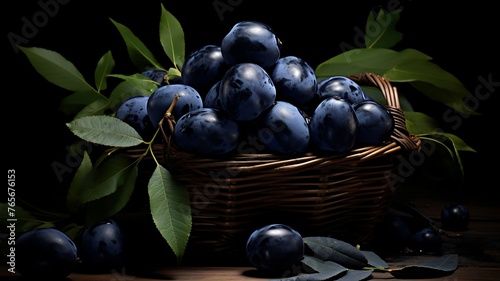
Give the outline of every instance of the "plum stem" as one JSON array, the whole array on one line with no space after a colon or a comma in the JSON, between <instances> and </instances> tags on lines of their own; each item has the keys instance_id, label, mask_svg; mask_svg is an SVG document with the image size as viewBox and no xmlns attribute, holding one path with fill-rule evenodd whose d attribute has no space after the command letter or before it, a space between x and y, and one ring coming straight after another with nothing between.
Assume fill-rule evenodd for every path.
<instances>
[{"instance_id":1,"label":"plum stem","mask_svg":"<svg viewBox=\"0 0 500 281\"><path fill-rule=\"evenodd\" d=\"M165 114L167 118L172 115L172 112L175 107L176 104L179 98L179 95L177 94L175 94L174 98L168 109L167 108L166 114Z\"/></svg>"},{"instance_id":2,"label":"plum stem","mask_svg":"<svg viewBox=\"0 0 500 281\"><path fill-rule=\"evenodd\" d=\"M177 94L176 93L172 102L166 111L164 117L160 120L159 125L160 129L162 132L163 137L166 141L167 135L164 130L163 125L163 123L166 119L169 125L170 133L173 133L174 129L175 121L173 114L172 116L172 112L174 109L176 104L179 99L179 95Z\"/></svg>"}]
</instances>

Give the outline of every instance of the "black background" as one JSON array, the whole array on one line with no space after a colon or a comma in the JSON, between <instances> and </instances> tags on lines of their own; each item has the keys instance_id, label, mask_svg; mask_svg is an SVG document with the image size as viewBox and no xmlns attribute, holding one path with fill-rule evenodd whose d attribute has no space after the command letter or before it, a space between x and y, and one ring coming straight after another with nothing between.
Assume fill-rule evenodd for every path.
<instances>
[{"instance_id":1,"label":"black background","mask_svg":"<svg viewBox=\"0 0 500 281\"><path fill-rule=\"evenodd\" d=\"M164 65L169 65L168 59L164 54L158 39L158 25L160 17L160 3L178 19L185 32L186 54L206 44L218 44L232 25L241 20L259 20L269 24L284 43L283 54L300 56L314 66L342 52L341 43L354 44L357 28L362 30L371 9L377 7L388 9L395 4L403 8L398 29L403 32L403 40L396 48L414 48L432 57L434 62L457 77L473 95L481 84L479 76L500 82L497 66L499 59L496 43L498 36L497 12L488 1L476 1L462 5L455 1L447 4L434 1L307 1L284 5L280 2L243 0L239 1L121 1L44 0L40 1L10 1L3 4L3 80L3 149L8 157L2 157L7 169L16 169L18 197L39 198L35 203L41 205L58 204L69 184L72 173L64 173L62 178L57 177L52 165L56 163L71 166L66 147L74 138L65 125L69 118L58 111L59 101L70 93L47 82L33 69L24 53L15 52L7 34L23 35L24 17L31 23L43 10L39 3L58 3L58 10L34 31L21 46L42 47L59 52L76 66L89 81L93 83L93 71L100 57L110 49L116 61L115 73L131 74L137 71L129 61L123 41L110 18L127 26L144 42ZM482 100L477 99L476 110L483 115L465 117L457 130L449 131L459 136L469 145L476 149L477 153L462 152L466 175L465 190L478 195L487 194L497 189L497 125L497 85L490 89L490 97L484 98L487 92L481 89ZM416 110L425 112L440 120L445 109L422 97L417 100ZM228 10L217 12L213 3L229 5Z\"/></svg>"}]
</instances>

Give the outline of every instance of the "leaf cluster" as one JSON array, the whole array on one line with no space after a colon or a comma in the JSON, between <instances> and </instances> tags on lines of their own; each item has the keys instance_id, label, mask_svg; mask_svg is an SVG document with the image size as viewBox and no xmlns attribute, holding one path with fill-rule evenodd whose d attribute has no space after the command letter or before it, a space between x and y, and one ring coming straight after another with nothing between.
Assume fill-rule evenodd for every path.
<instances>
[{"instance_id":1,"label":"leaf cluster","mask_svg":"<svg viewBox=\"0 0 500 281\"><path fill-rule=\"evenodd\" d=\"M84 226L115 215L125 208L135 190L141 162L145 159L153 159L155 167L150 176L147 187L151 217L160 233L172 249L180 262L183 256L190 236L192 226L189 193L157 159L152 148L161 134L157 131L151 140L145 140L129 125L113 116L118 106L131 96L150 96L160 85L140 73L152 69L167 71L167 80L180 77L185 57L185 46L183 29L177 19L162 6L159 25L159 41L170 62L166 68L131 29L110 18L123 39L131 62L137 67L138 73L130 74L114 73L115 60L110 49L97 62L92 83L82 75L76 66L55 51L37 47L19 47L39 74L51 83L68 91L69 95L62 100L59 109L73 118L66 126L77 137L97 147L108 147L96 160L86 152L67 193L67 207L72 217L83 217L82 221L70 224L68 231L74 235ZM452 75L431 62L430 57L414 49L396 51L391 49L403 36L394 28L399 18L399 11L381 12L369 14L366 25L380 24L383 28L378 36L365 36L366 47L348 50L318 65L315 71L319 80L334 75L348 75L371 71L396 83L408 83L426 96L455 110L469 114L475 114L464 106L461 100L469 94L462 84ZM453 168L458 169L460 177L464 172L458 151L474 151L457 136L436 130L435 121L425 114L413 111L410 104L401 96L408 128L411 133L438 144ZM127 157L123 151L137 147L141 150L137 157ZM365 91L377 100L377 89L366 87ZM115 88L108 88L109 79L120 79ZM317 260L306 259L309 265Z\"/></svg>"},{"instance_id":2,"label":"leaf cluster","mask_svg":"<svg viewBox=\"0 0 500 281\"><path fill-rule=\"evenodd\" d=\"M192 226L189 194L182 184L175 180L156 158L153 149L159 130L154 135L151 140L145 140L132 126L113 116L118 106L130 97L151 95L160 85L140 73L146 70L155 69L167 71L167 81L179 77L185 56L184 39L183 31L178 21L162 5L159 29L159 40L167 56L171 62L171 67L166 69L152 53L128 27L111 19L124 40L130 58L139 71L131 75L113 73L115 64L111 51L106 52L97 63L94 77L95 85L90 84L72 63L56 52L39 47L20 47L21 51L26 55L35 69L49 82L71 92L61 103L60 108L64 113L74 116L72 121L66 124L68 128L75 136L96 146L109 148L93 163L91 157L86 151L70 185L67 195L67 209L74 217L84 217L81 222L68 231L76 235L79 229L115 215L125 208L131 197L136 186L140 164L148 156L153 159L156 167L150 176L147 187L151 217L158 230L173 251L179 262L181 261L190 235ZM133 158L121 152L126 149L140 147L140 156ZM108 93L107 79L121 79L120 83Z\"/></svg>"},{"instance_id":3,"label":"leaf cluster","mask_svg":"<svg viewBox=\"0 0 500 281\"><path fill-rule=\"evenodd\" d=\"M448 254L433 258L427 261L395 268L391 268L383 259L374 252L361 250L346 242L330 237L304 237L304 241L306 248L306 253L300 263L294 266L290 271L285 273L286 277L279 279L274 279L271 281L324 281L328 280L357 281L367 280L371 278L373 272L385 272L389 273L394 277L402 279L427 278L436 278L448 276L454 272L458 267L458 256L455 254Z\"/></svg>"},{"instance_id":4,"label":"leaf cluster","mask_svg":"<svg viewBox=\"0 0 500 281\"><path fill-rule=\"evenodd\" d=\"M393 49L402 39L402 33L397 31L396 27L400 17L401 9L388 12L381 9L369 14L366 24L366 31L375 26L380 30L377 34L366 32L364 37L365 47L355 48L348 46L344 46L345 51L319 64L315 70L317 76L319 80L335 75L353 75L364 72L371 72L388 79L394 85L405 84L414 89L414 93L421 94L432 102L442 104L460 116L479 114L467 107L464 99L472 95L459 79L433 62L431 57L417 50L409 48L398 51ZM444 167L444 172L447 180L455 182L459 186L463 184L464 170L459 152L477 152L459 137L440 128L439 122L432 117L422 112L416 112L405 95L399 93L399 98L409 133L420 137L425 142L429 142L440 157L432 157L435 166ZM363 87L365 92L370 96L381 103L385 102L380 91L373 87Z\"/></svg>"}]
</instances>

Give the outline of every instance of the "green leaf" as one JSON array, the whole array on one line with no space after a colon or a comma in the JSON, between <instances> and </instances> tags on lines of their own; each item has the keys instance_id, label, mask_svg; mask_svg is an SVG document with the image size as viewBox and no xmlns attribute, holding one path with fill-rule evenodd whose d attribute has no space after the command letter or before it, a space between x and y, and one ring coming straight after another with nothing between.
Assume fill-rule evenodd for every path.
<instances>
[{"instance_id":1,"label":"green leaf","mask_svg":"<svg viewBox=\"0 0 500 281\"><path fill-rule=\"evenodd\" d=\"M385 269L389 268L389 265L379 256L374 252L370 251L366 251L362 250L361 252L365 255L368 261L368 264L373 267L379 269Z\"/></svg>"},{"instance_id":2,"label":"green leaf","mask_svg":"<svg viewBox=\"0 0 500 281\"><path fill-rule=\"evenodd\" d=\"M285 278L277 279L272 279L269 281L319 281L334 280L338 280L336 277L345 275L348 271L348 269L338 264L331 261L326 261L313 257L314 256L305 255L301 262L304 265L308 268L310 268L312 273L303 274Z\"/></svg>"},{"instance_id":3,"label":"green leaf","mask_svg":"<svg viewBox=\"0 0 500 281\"><path fill-rule=\"evenodd\" d=\"M129 98L136 96L150 96L154 90L158 88L153 80L153 83L141 79L133 78L129 77L117 85L113 90L109 98L108 108L115 112L122 103Z\"/></svg>"},{"instance_id":4,"label":"green leaf","mask_svg":"<svg viewBox=\"0 0 500 281\"><path fill-rule=\"evenodd\" d=\"M132 62L138 69L142 70L152 68L164 69L156 59L152 53L138 37L127 27L111 19L112 23L116 26L122 37L125 42L129 56Z\"/></svg>"},{"instance_id":5,"label":"green leaf","mask_svg":"<svg viewBox=\"0 0 500 281\"><path fill-rule=\"evenodd\" d=\"M96 115L109 115L109 112L114 113L123 102L129 98L136 96L150 96L158 87L158 83L150 79L146 79L144 75L138 74L130 75L126 75L112 74L107 77L116 77L125 80L118 84L112 91L109 98L95 100L87 104L75 114L74 119L78 119L82 117ZM74 101L82 101L76 99L82 95L74 96ZM81 104L78 106L74 105L74 109L81 108ZM70 107L68 103L66 107Z\"/></svg>"},{"instance_id":6,"label":"green leaf","mask_svg":"<svg viewBox=\"0 0 500 281\"><path fill-rule=\"evenodd\" d=\"M121 154L113 155L108 158L97 166L92 168L89 160L87 154L85 154L83 163L81 164L86 166L78 168L75 178L72 182L68 193L67 200L68 207L77 210L86 203L105 197L115 192L119 186L127 184L125 180L131 173L131 167L133 167L133 161L132 159ZM107 208L111 207L109 204Z\"/></svg>"},{"instance_id":7,"label":"green leaf","mask_svg":"<svg viewBox=\"0 0 500 281\"><path fill-rule=\"evenodd\" d=\"M189 194L185 187L172 177L169 171L162 166L158 165L154 171L148 183L148 191L150 203L151 214L154 222L157 228L172 250L180 263L183 257L191 231L192 224Z\"/></svg>"},{"instance_id":8,"label":"green leaf","mask_svg":"<svg viewBox=\"0 0 500 281\"><path fill-rule=\"evenodd\" d=\"M139 161L136 161L121 172L119 177L120 183L116 186L116 190L109 195L87 203L86 209L85 224L89 225L113 216L121 211L127 204L130 200L136 185L138 174L138 165Z\"/></svg>"},{"instance_id":9,"label":"green leaf","mask_svg":"<svg viewBox=\"0 0 500 281\"><path fill-rule=\"evenodd\" d=\"M382 105L387 105L387 102L385 98L379 88L373 86L369 86L361 85L363 92L368 96L379 103L384 104Z\"/></svg>"},{"instance_id":10,"label":"green leaf","mask_svg":"<svg viewBox=\"0 0 500 281\"><path fill-rule=\"evenodd\" d=\"M471 95L469 91L465 87L457 78L437 65L429 61L423 60L415 60L402 63L398 65L393 69L387 71L384 76L392 81L399 82L410 82L411 85L431 99L444 104L461 112L472 114L474 112L467 107L463 101L464 98Z\"/></svg>"},{"instance_id":11,"label":"green leaf","mask_svg":"<svg viewBox=\"0 0 500 281\"><path fill-rule=\"evenodd\" d=\"M129 87L137 88L137 89L141 90L145 90L145 92L137 93L135 93L135 95L144 94L149 95L161 85L159 83L139 73L135 73L137 74L128 75L116 74L110 74L109 77L113 77L118 78L124 80L123 82L125 82L129 83ZM113 93L110 97L110 99L113 95Z\"/></svg>"},{"instance_id":12,"label":"green leaf","mask_svg":"<svg viewBox=\"0 0 500 281\"><path fill-rule=\"evenodd\" d=\"M456 149L459 151L477 152L474 148L470 147L466 142L459 137L455 135L450 133L443 132L437 134L441 134L445 136L450 139Z\"/></svg>"},{"instance_id":13,"label":"green leaf","mask_svg":"<svg viewBox=\"0 0 500 281\"><path fill-rule=\"evenodd\" d=\"M397 9L386 13L383 9L380 9L378 13L374 12L369 14L365 29L365 46L368 48L391 48L395 46L403 37L402 33L396 30L395 27L398 22L400 17L401 9Z\"/></svg>"},{"instance_id":14,"label":"green leaf","mask_svg":"<svg viewBox=\"0 0 500 281\"><path fill-rule=\"evenodd\" d=\"M433 118L423 113L419 112L405 111L404 113L406 121L406 125L408 130L410 134L422 136L429 135L434 135L434 138L439 139L446 139L452 143L456 150L462 151L475 152L477 151L471 147L463 140L459 137L453 134L444 132L439 126L437 121Z\"/></svg>"},{"instance_id":15,"label":"green leaf","mask_svg":"<svg viewBox=\"0 0 500 281\"><path fill-rule=\"evenodd\" d=\"M322 259L315 256L308 255L304 255L304 257L301 261L306 267L311 269L317 272L323 272L328 271L329 273L333 275L331 277L337 276L347 271L347 268L337 263L331 261L327 261Z\"/></svg>"},{"instance_id":16,"label":"green leaf","mask_svg":"<svg viewBox=\"0 0 500 281\"><path fill-rule=\"evenodd\" d=\"M78 198L83 191L81 190L85 188L83 183L87 177L91 174L93 169L93 165L87 151L84 151L83 159L82 160L72 179L66 198L67 207L70 212L76 212L80 206L75 205L74 202L77 202L79 200Z\"/></svg>"},{"instance_id":17,"label":"green leaf","mask_svg":"<svg viewBox=\"0 0 500 281\"><path fill-rule=\"evenodd\" d=\"M473 114L475 113L467 107L463 101L465 97L470 96L470 93L457 78L437 65L430 61L430 57L414 49L406 49L399 52L387 49L366 49L355 49L336 56L320 64L316 69L316 76L320 79L335 75L352 75L364 72L371 72L386 78L393 82L410 82L412 86L434 101L440 102L458 111Z\"/></svg>"},{"instance_id":18,"label":"green leaf","mask_svg":"<svg viewBox=\"0 0 500 281\"><path fill-rule=\"evenodd\" d=\"M409 265L399 269L393 269L389 271L394 277L403 279L434 278L438 278L448 276L452 274L458 267L458 256L455 254L447 254L429 261L423 262L419 264L413 265Z\"/></svg>"},{"instance_id":19,"label":"green leaf","mask_svg":"<svg viewBox=\"0 0 500 281\"><path fill-rule=\"evenodd\" d=\"M350 269L360 269L368 265L368 261L365 255L356 247L346 242L330 237L323 237L320 236L316 237L304 237L304 243L307 247L307 250L313 253L315 257L324 260L332 261Z\"/></svg>"},{"instance_id":20,"label":"green leaf","mask_svg":"<svg viewBox=\"0 0 500 281\"><path fill-rule=\"evenodd\" d=\"M88 116L99 115L105 115L106 110L110 107L109 106L110 101L108 100L104 100L100 99L95 101L91 103L86 106L75 115L73 119L77 119Z\"/></svg>"},{"instance_id":21,"label":"green leaf","mask_svg":"<svg viewBox=\"0 0 500 281\"><path fill-rule=\"evenodd\" d=\"M86 116L67 123L68 128L77 136L86 141L97 144L114 147L129 147L138 145L143 143L143 139L135 129L121 120L117 118L109 116Z\"/></svg>"},{"instance_id":22,"label":"green leaf","mask_svg":"<svg viewBox=\"0 0 500 281\"><path fill-rule=\"evenodd\" d=\"M185 44L184 33L182 28L178 20L161 4L161 16L159 28L159 35L161 44L165 52L170 59L174 66L180 70L183 65L185 57Z\"/></svg>"},{"instance_id":23,"label":"green leaf","mask_svg":"<svg viewBox=\"0 0 500 281\"><path fill-rule=\"evenodd\" d=\"M115 62L112 55L111 51L108 51L99 61L96 68L95 75L95 80L97 91L100 92L106 89L107 88L107 84L106 79L108 74L110 74L115 65Z\"/></svg>"},{"instance_id":24,"label":"green leaf","mask_svg":"<svg viewBox=\"0 0 500 281\"><path fill-rule=\"evenodd\" d=\"M449 73L427 59L414 59L406 55L410 53L412 49L407 49L400 52L392 54L396 57L400 57L399 61L393 60L393 64L391 68L387 68L384 73L384 76L394 82L405 82L422 81L438 85L441 84L451 83L450 87L454 87L458 89L461 86L459 81ZM443 77L437 77L437 75L443 75Z\"/></svg>"},{"instance_id":25,"label":"green leaf","mask_svg":"<svg viewBox=\"0 0 500 281\"><path fill-rule=\"evenodd\" d=\"M144 87L150 89L151 93L152 92L161 85L157 82L140 73L136 73L131 75L115 74L111 74L107 76L112 77L113 77L121 79L131 83L131 84L138 85L143 85L147 87Z\"/></svg>"},{"instance_id":26,"label":"green leaf","mask_svg":"<svg viewBox=\"0 0 500 281\"><path fill-rule=\"evenodd\" d=\"M20 47L19 48L28 58L30 62L37 72L47 80L53 84L70 91L96 91L85 80L83 76L73 64L58 53L47 49L35 47Z\"/></svg>"},{"instance_id":27,"label":"green leaf","mask_svg":"<svg viewBox=\"0 0 500 281\"><path fill-rule=\"evenodd\" d=\"M167 72L167 75L169 79L170 80L174 78L178 78L181 77L181 71L177 70L179 69L173 68L169 68Z\"/></svg>"},{"instance_id":28,"label":"green leaf","mask_svg":"<svg viewBox=\"0 0 500 281\"><path fill-rule=\"evenodd\" d=\"M439 180L448 182L453 182L459 185L463 184L464 174L463 164L459 154L453 142L445 134L432 134L430 135L421 135L422 143L422 147L425 148L424 152L427 158L425 163L422 167L421 170L428 173L426 175L434 180Z\"/></svg>"},{"instance_id":29,"label":"green leaf","mask_svg":"<svg viewBox=\"0 0 500 281\"><path fill-rule=\"evenodd\" d=\"M434 133L440 131L438 123L435 119L421 112L405 111L404 114L406 121L406 126L409 133L413 135L418 135Z\"/></svg>"},{"instance_id":30,"label":"green leaf","mask_svg":"<svg viewBox=\"0 0 500 281\"><path fill-rule=\"evenodd\" d=\"M68 115L75 115L82 110L87 106L97 101L107 101L107 98L102 95L98 94L94 91L83 91L79 92L76 92L64 98L63 99L59 107L62 112Z\"/></svg>"},{"instance_id":31,"label":"green leaf","mask_svg":"<svg viewBox=\"0 0 500 281\"><path fill-rule=\"evenodd\" d=\"M403 94L400 92L398 93L400 104L400 108L405 112L413 112L414 110L413 106L412 105L405 94Z\"/></svg>"},{"instance_id":32,"label":"green leaf","mask_svg":"<svg viewBox=\"0 0 500 281\"><path fill-rule=\"evenodd\" d=\"M414 49L406 49L399 52L390 49L374 48L360 48L347 51L323 62L319 64L315 70L316 76L321 79L336 75L353 75L365 72L370 72L385 77L385 73L395 68L399 65L409 61L420 60L430 60L430 57ZM399 80L390 80L396 82L406 82Z\"/></svg>"},{"instance_id":33,"label":"green leaf","mask_svg":"<svg viewBox=\"0 0 500 281\"><path fill-rule=\"evenodd\" d=\"M422 77L422 81L416 81L410 82L410 85L419 91L423 93L432 100L440 102L460 112L473 115L478 115L478 113L468 107L464 101L465 97L472 96L462 83L453 76L447 78L446 72L442 71L434 74L437 75L442 75L442 79L435 79L437 76L430 76L426 79ZM431 73L432 69L426 69Z\"/></svg>"}]
</instances>

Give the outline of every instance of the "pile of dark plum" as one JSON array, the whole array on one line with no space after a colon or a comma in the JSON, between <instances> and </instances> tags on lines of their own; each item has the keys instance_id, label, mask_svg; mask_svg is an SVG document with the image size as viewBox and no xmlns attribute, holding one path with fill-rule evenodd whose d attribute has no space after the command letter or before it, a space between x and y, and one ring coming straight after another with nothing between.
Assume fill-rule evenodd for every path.
<instances>
[{"instance_id":1,"label":"pile of dark plum","mask_svg":"<svg viewBox=\"0 0 500 281\"><path fill-rule=\"evenodd\" d=\"M55 228L35 228L20 235L16 240L16 270L24 277L29 278L29 280L67 280L66 277L76 270L83 270L87 272L102 273L107 273L114 269L119 272L125 263L125 236L122 229L116 221L112 219L108 219L84 228L74 241L62 231Z\"/></svg>"},{"instance_id":2,"label":"pile of dark plum","mask_svg":"<svg viewBox=\"0 0 500 281\"><path fill-rule=\"evenodd\" d=\"M244 21L235 24L222 40L220 45L206 45L189 54L183 66L180 79L168 79L164 70L153 69L142 72L145 76L158 82L160 86L149 97L139 96L128 99L118 108L115 116L131 125L144 137L148 137L156 130L177 94L178 98L171 113L176 122L173 138L177 146L184 151L205 156L223 155L231 153L268 153L296 155L312 150L329 153L345 153L357 146L381 145L388 140L394 128L394 119L386 107L366 95L358 83L345 76L333 76L320 81L316 78L314 70L307 62L297 56L281 56L281 42L270 27L260 22Z\"/></svg>"},{"instance_id":3,"label":"pile of dark plum","mask_svg":"<svg viewBox=\"0 0 500 281\"><path fill-rule=\"evenodd\" d=\"M313 68L306 62L297 56L281 56L281 42L267 25L258 22L244 21L236 24L222 40L220 46L206 45L190 54L183 65L180 79L169 79L164 70L152 69L141 72L144 76L157 82L160 86L149 96L135 96L124 101L117 109L115 116L135 128L142 137L152 137L159 127L169 107L175 102L171 113L176 123L172 135L177 146L187 152L211 156L233 153L253 153L300 154L312 149L327 152L340 153L347 152L357 146L380 145L387 141L394 128L394 120L387 108L367 96L356 82L344 76L333 76L321 81L317 80ZM17 269L23 276L40 278L63 279L80 265L91 271L107 271L120 268L124 262L124 243L122 231L114 220L107 220L88 227L73 241L61 231L54 228L40 228L23 233L16 241L18 256ZM297 245L302 249L301 239ZM297 238L296 234L289 237Z\"/></svg>"}]
</instances>

